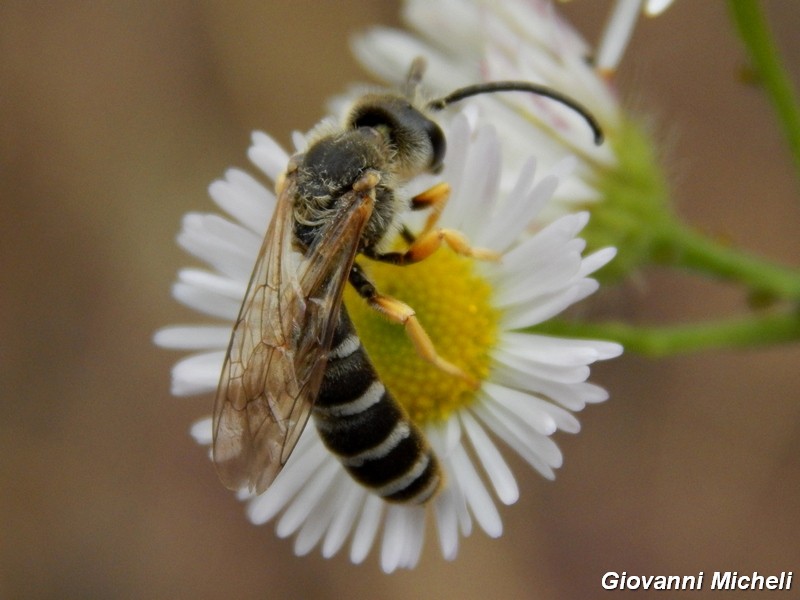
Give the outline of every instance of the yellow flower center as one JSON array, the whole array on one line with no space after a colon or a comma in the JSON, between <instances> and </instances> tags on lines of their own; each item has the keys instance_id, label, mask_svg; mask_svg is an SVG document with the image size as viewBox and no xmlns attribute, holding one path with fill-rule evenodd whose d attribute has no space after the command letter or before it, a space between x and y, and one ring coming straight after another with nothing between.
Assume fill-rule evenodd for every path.
<instances>
[{"instance_id":1,"label":"yellow flower center","mask_svg":"<svg viewBox=\"0 0 800 600\"><path fill-rule=\"evenodd\" d=\"M438 354L482 382L488 375L490 366L490 352L496 341L498 313L491 305L491 286L475 269L474 259L459 256L444 247L427 259L416 264L402 267L364 260L360 262L380 293L397 298L411 306L436 347ZM445 420L455 410L472 402L476 393L462 379L446 373L420 358L402 326L392 323L372 309L348 286L344 300L359 336L382 381L418 425Z\"/></svg>"}]
</instances>

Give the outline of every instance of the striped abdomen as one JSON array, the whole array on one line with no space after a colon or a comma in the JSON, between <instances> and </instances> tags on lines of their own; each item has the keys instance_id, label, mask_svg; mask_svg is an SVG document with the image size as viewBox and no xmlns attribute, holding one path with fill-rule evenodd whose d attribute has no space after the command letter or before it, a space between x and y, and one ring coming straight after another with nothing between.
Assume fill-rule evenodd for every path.
<instances>
[{"instance_id":1,"label":"striped abdomen","mask_svg":"<svg viewBox=\"0 0 800 600\"><path fill-rule=\"evenodd\" d=\"M442 481L442 474L437 460L419 428L411 422L404 410L381 383L357 335L343 305L334 334L322 383L313 411L314 420L321 438L330 451L336 455L353 478L387 501L415 504L425 503L435 495Z\"/></svg>"}]
</instances>

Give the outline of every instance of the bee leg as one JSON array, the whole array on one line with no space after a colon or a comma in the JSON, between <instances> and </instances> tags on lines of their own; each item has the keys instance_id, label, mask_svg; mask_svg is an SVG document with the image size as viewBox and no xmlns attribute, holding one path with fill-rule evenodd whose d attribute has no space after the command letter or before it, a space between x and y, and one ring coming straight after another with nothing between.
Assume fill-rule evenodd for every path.
<instances>
[{"instance_id":1,"label":"bee leg","mask_svg":"<svg viewBox=\"0 0 800 600\"><path fill-rule=\"evenodd\" d=\"M365 249L363 253L371 259L401 266L419 262L429 257L445 243L455 252L460 255L472 257L481 260L489 260L496 261L500 259L500 254L490 249L472 247L463 233L455 229L435 228L416 237L405 252L395 252L381 253L375 252L370 249Z\"/></svg>"},{"instance_id":2,"label":"bee leg","mask_svg":"<svg viewBox=\"0 0 800 600\"><path fill-rule=\"evenodd\" d=\"M406 243L410 245L416 240L416 236L407 226L403 225L400 231L401 236Z\"/></svg>"},{"instance_id":3,"label":"bee leg","mask_svg":"<svg viewBox=\"0 0 800 600\"><path fill-rule=\"evenodd\" d=\"M451 190L449 184L441 182L419 194L411 199L411 210L422 210L431 208L432 212L428 217L420 235L424 234L433 229L437 222L449 199Z\"/></svg>"},{"instance_id":4,"label":"bee leg","mask_svg":"<svg viewBox=\"0 0 800 600\"><path fill-rule=\"evenodd\" d=\"M438 355L432 341L420 323L416 316L413 308L399 300L379 293L358 264L354 263L349 276L349 280L359 295L364 298L371 307L387 317L390 321L403 325L407 334L412 342L418 355L423 359L445 372L463 380L474 389L479 388L479 381L457 366Z\"/></svg>"},{"instance_id":5,"label":"bee leg","mask_svg":"<svg viewBox=\"0 0 800 600\"><path fill-rule=\"evenodd\" d=\"M411 199L411 210L433 209L420 233L415 237L405 226L401 233L405 241L409 242L409 248L404 252L379 253L367 251L363 252L370 258L398 265L410 264L423 260L431 255L445 243L458 254L482 260L499 260L500 254L488 249L471 247L465 235L457 230L435 227L450 196L450 187L446 182L441 182Z\"/></svg>"}]
</instances>

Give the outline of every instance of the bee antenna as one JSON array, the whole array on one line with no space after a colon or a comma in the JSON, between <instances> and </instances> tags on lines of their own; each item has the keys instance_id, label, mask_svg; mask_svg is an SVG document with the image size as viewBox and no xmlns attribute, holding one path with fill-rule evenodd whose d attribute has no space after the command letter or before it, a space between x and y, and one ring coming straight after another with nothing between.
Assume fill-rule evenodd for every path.
<instances>
[{"instance_id":1,"label":"bee antenna","mask_svg":"<svg viewBox=\"0 0 800 600\"><path fill-rule=\"evenodd\" d=\"M596 119L587 108L572 98L553 89L548 87L529 82L511 81L499 81L472 85L457 89L444 97L430 101L427 105L428 110L439 111L452 104L473 96L488 93L515 91L529 92L552 99L565 105L574 110L584 118L593 132L595 144L599 145L603 142L604 136L601 128Z\"/></svg>"},{"instance_id":2,"label":"bee antenna","mask_svg":"<svg viewBox=\"0 0 800 600\"><path fill-rule=\"evenodd\" d=\"M426 60L422 57L417 57L412 62L403 89L405 96L412 99L415 98L418 92L423 75L426 68Z\"/></svg>"}]
</instances>

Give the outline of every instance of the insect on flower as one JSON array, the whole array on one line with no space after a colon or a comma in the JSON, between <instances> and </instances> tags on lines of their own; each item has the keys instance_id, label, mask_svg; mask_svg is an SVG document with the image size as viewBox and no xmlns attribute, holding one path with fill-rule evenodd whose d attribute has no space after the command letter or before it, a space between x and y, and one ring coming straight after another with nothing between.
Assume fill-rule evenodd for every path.
<instances>
[{"instance_id":1,"label":"insect on flower","mask_svg":"<svg viewBox=\"0 0 800 600\"><path fill-rule=\"evenodd\" d=\"M356 261L357 255L400 266L422 261L445 244L458 254L488 261L500 258L489 250L471 247L465 236L456 230L437 227L437 220L449 196L449 187L443 182L408 200L395 190L421 173L440 173L446 150L445 136L430 114L470 96L505 91L531 92L559 101L580 113L592 128L597 144L603 140L600 128L590 113L575 101L551 89L527 82L495 82L463 87L442 98L425 102L419 97L424 64L419 58L412 64L402 93L365 94L352 105L342 127L324 123L315 128L307 151L293 156L277 185L278 201L256 263L228 348L213 409L213 458L221 480L230 489L248 488L260 493L267 489L287 461L311 414L323 441L354 479L386 501L421 505L431 499L444 483L437 459L423 434L380 381L356 333L341 299L347 281L370 306L404 327L420 356L442 370L477 387L476 379L437 354L433 343L417 320L413 308L379 292ZM414 233L398 225L397 219L405 210L432 209L421 230ZM403 252L386 250L398 229L408 246Z\"/></svg>"}]
</instances>

